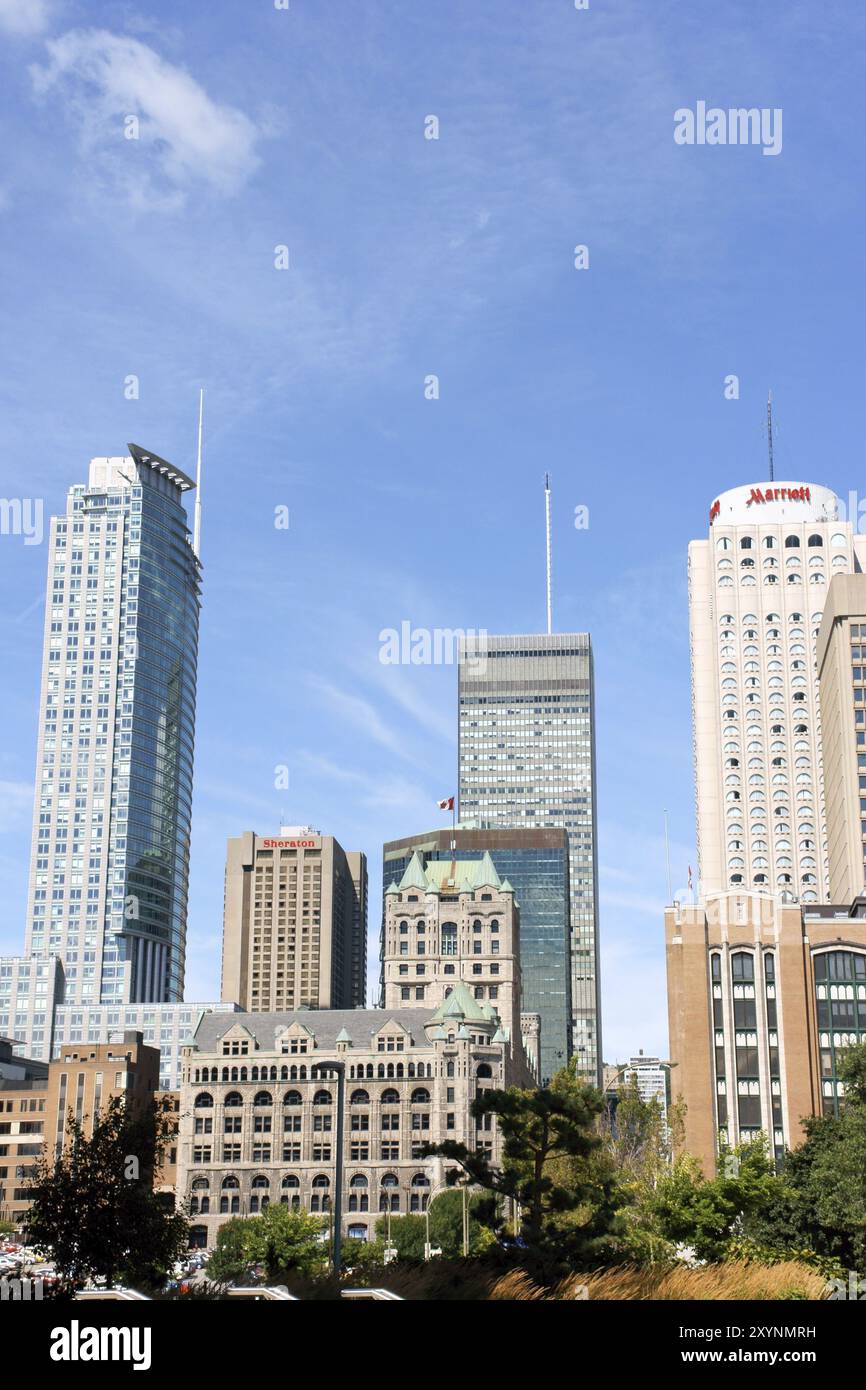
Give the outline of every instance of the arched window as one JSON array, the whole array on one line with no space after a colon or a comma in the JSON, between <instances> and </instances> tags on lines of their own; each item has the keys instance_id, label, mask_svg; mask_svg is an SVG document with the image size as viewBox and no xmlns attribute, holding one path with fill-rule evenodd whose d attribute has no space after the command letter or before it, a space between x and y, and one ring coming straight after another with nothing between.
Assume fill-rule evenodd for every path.
<instances>
[{"instance_id":1,"label":"arched window","mask_svg":"<svg viewBox=\"0 0 866 1390\"><path fill-rule=\"evenodd\" d=\"M268 1178L262 1174L253 1178L251 1185L250 1210L253 1213L260 1211L264 1211L269 1204L269 1191L270 1183Z\"/></svg>"},{"instance_id":2,"label":"arched window","mask_svg":"<svg viewBox=\"0 0 866 1390\"><path fill-rule=\"evenodd\" d=\"M322 1088L314 1093L313 1100L313 1104L317 1106L329 1106L333 1103L331 1092Z\"/></svg>"},{"instance_id":3,"label":"arched window","mask_svg":"<svg viewBox=\"0 0 866 1390\"><path fill-rule=\"evenodd\" d=\"M242 1107L243 1103L243 1099L240 1093L236 1091L232 1091L226 1094L223 1105L227 1108L235 1108Z\"/></svg>"},{"instance_id":4,"label":"arched window","mask_svg":"<svg viewBox=\"0 0 866 1390\"><path fill-rule=\"evenodd\" d=\"M440 931L441 953L444 956L455 956L457 953L457 923L448 921L441 924Z\"/></svg>"},{"instance_id":5,"label":"arched window","mask_svg":"<svg viewBox=\"0 0 866 1390\"><path fill-rule=\"evenodd\" d=\"M300 1181L298 1177L294 1175L286 1175L281 1182L281 1204L288 1205L294 1210L298 1210L300 1206L300 1197L299 1193L300 1185Z\"/></svg>"},{"instance_id":6,"label":"arched window","mask_svg":"<svg viewBox=\"0 0 866 1390\"><path fill-rule=\"evenodd\" d=\"M238 1213L240 1209L239 1180L235 1177L230 1175L223 1180L221 1186L222 1190L219 1207L220 1214L231 1214Z\"/></svg>"},{"instance_id":7,"label":"arched window","mask_svg":"<svg viewBox=\"0 0 866 1390\"><path fill-rule=\"evenodd\" d=\"M492 1078L492 1070L489 1064L485 1063L478 1064L476 1071L476 1077L482 1079L488 1079Z\"/></svg>"},{"instance_id":8,"label":"arched window","mask_svg":"<svg viewBox=\"0 0 866 1390\"><path fill-rule=\"evenodd\" d=\"M421 1211L426 1210L429 1200L430 1180L425 1174L415 1174L411 1180L410 1211Z\"/></svg>"},{"instance_id":9,"label":"arched window","mask_svg":"<svg viewBox=\"0 0 866 1390\"><path fill-rule=\"evenodd\" d=\"M194 1103L194 1108L212 1108L214 1103L212 1095L207 1092L203 1092L196 1096Z\"/></svg>"},{"instance_id":10,"label":"arched window","mask_svg":"<svg viewBox=\"0 0 866 1390\"><path fill-rule=\"evenodd\" d=\"M350 1180L349 1207L350 1212L367 1212L369 1208L368 1180L366 1176L358 1174Z\"/></svg>"},{"instance_id":11,"label":"arched window","mask_svg":"<svg viewBox=\"0 0 866 1390\"><path fill-rule=\"evenodd\" d=\"M312 1193L310 1203L311 1212L328 1211L330 1206L330 1197L329 1193L330 1179L325 1175L317 1175L312 1182Z\"/></svg>"},{"instance_id":12,"label":"arched window","mask_svg":"<svg viewBox=\"0 0 866 1390\"><path fill-rule=\"evenodd\" d=\"M273 1098L270 1092L266 1091L258 1091L255 1096L253 1103L254 1107L267 1107L273 1105Z\"/></svg>"},{"instance_id":13,"label":"arched window","mask_svg":"<svg viewBox=\"0 0 866 1390\"><path fill-rule=\"evenodd\" d=\"M799 548L801 543L799 537L795 535L789 535L785 541L785 547L789 549Z\"/></svg>"},{"instance_id":14,"label":"arched window","mask_svg":"<svg viewBox=\"0 0 866 1390\"><path fill-rule=\"evenodd\" d=\"M381 1181L379 1208L380 1212L400 1212L400 1196L398 1179L394 1173L384 1175Z\"/></svg>"},{"instance_id":15,"label":"arched window","mask_svg":"<svg viewBox=\"0 0 866 1390\"><path fill-rule=\"evenodd\" d=\"M399 1104L400 1099L398 1091L394 1088L387 1088L382 1093L381 1098L381 1104L388 1105Z\"/></svg>"},{"instance_id":16,"label":"arched window","mask_svg":"<svg viewBox=\"0 0 866 1390\"><path fill-rule=\"evenodd\" d=\"M302 1097L300 1092L294 1089L286 1092L284 1096L284 1105L292 1107L300 1106L302 1103Z\"/></svg>"},{"instance_id":17,"label":"arched window","mask_svg":"<svg viewBox=\"0 0 866 1390\"><path fill-rule=\"evenodd\" d=\"M417 1088L411 1092L411 1103L419 1105L425 1104L429 1104L431 1099L429 1091L425 1088Z\"/></svg>"},{"instance_id":18,"label":"arched window","mask_svg":"<svg viewBox=\"0 0 866 1390\"><path fill-rule=\"evenodd\" d=\"M363 1089L357 1089L350 1094L350 1105L369 1105L370 1101L369 1093Z\"/></svg>"},{"instance_id":19,"label":"arched window","mask_svg":"<svg viewBox=\"0 0 866 1390\"><path fill-rule=\"evenodd\" d=\"M822 536L816 533L809 536L807 543L809 547L822 547L824 543Z\"/></svg>"}]
</instances>

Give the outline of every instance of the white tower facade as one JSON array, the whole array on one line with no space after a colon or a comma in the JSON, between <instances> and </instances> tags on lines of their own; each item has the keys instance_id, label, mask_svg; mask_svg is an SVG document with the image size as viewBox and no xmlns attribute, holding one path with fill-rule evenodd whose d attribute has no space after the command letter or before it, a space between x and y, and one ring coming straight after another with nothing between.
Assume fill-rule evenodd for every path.
<instances>
[{"instance_id":1,"label":"white tower facade","mask_svg":"<svg viewBox=\"0 0 866 1390\"><path fill-rule=\"evenodd\" d=\"M795 481L737 487L719 495L710 508L709 538L689 545L689 600L693 722L700 887L702 895L742 887L768 893L789 892L805 902L828 901L829 887L816 654L816 641L831 577L864 569L866 538L856 535L836 495L826 487Z\"/></svg>"}]
</instances>

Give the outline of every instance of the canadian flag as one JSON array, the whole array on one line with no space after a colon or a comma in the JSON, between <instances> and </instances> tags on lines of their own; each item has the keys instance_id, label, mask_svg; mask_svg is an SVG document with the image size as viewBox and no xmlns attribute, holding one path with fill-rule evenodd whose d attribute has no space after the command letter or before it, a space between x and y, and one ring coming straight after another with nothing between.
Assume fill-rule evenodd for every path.
<instances>
[{"instance_id":1,"label":"canadian flag","mask_svg":"<svg viewBox=\"0 0 866 1390\"><path fill-rule=\"evenodd\" d=\"M453 810L455 798L452 795L451 797L438 801L437 804L438 808L442 810Z\"/></svg>"}]
</instances>

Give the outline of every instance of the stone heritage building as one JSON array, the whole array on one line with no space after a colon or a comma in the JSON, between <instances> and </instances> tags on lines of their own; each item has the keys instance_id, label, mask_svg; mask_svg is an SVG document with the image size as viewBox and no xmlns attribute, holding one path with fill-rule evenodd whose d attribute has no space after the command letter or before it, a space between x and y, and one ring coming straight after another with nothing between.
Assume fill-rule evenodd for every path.
<instances>
[{"instance_id":1,"label":"stone heritage building","mask_svg":"<svg viewBox=\"0 0 866 1390\"><path fill-rule=\"evenodd\" d=\"M519 916L511 886L500 878L487 855L481 862L452 861L448 875L414 856L401 879L385 896L385 1008L203 1015L183 1062L178 1159L178 1200L189 1205L192 1245L212 1247L220 1225L233 1216L254 1215L278 1200L319 1214L331 1211L335 1191L339 1080L327 1064L341 1062L344 1071L344 1232L353 1237L372 1240L380 1214L422 1212L445 1181L449 1163L422 1155L422 1145L452 1139L499 1154L499 1137L490 1116L476 1122L469 1109L479 1089L533 1084L533 1073L522 1046L525 1037L538 1049L538 1018L520 1015Z\"/></svg>"}]
</instances>

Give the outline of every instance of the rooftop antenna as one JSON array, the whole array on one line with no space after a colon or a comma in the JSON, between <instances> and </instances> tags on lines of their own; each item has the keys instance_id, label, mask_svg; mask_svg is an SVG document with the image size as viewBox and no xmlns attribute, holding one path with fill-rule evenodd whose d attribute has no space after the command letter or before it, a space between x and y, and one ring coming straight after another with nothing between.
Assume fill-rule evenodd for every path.
<instances>
[{"instance_id":1,"label":"rooftop antenna","mask_svg":"<svg viewBox=\"0 0 866 1390\"><path fill-rule=\"evenodd\" d=\"M196 487L196 497L194 511L194 522L193 547L196 557L200 559L201 521L201 480L202 458L203 412L204 390L200 387L197 452Z\"/></svg>"},{"instance_id":2,"label":"rooftop antenna","mask_svg":"<svg viewBox=\"0 0 866 1390\"><path fill-rule=\"evenodd\" d=\"M673 903L669 835L668 812L664 809L664 832L666 859L667 874L668 904Z\"/></svg>"},{"instance_id":3,"label":"rooftop antenna","mask_svg":"<svg viewBox=\"0 0 866 1390\"><path fill-rule=\"evenodd\" d=\"M769 463L769 473L770 483L774 482L773 430L772 411L772 394L769 390L767 404L767 425L768 441Z\"/></svg>"},{"instance_id":4,"label":"rooftop antenna","mask_svg":"<svg viewBox=\"0 0 866 1390\"><path fill-rule=\"evenodd\" d=\"M546 582L547 604L547 634L552 635L552 590L551 567L551 549L550 490L549 473L545 473L545 504L546 526Z\"/></svg>"}]
</instances>

